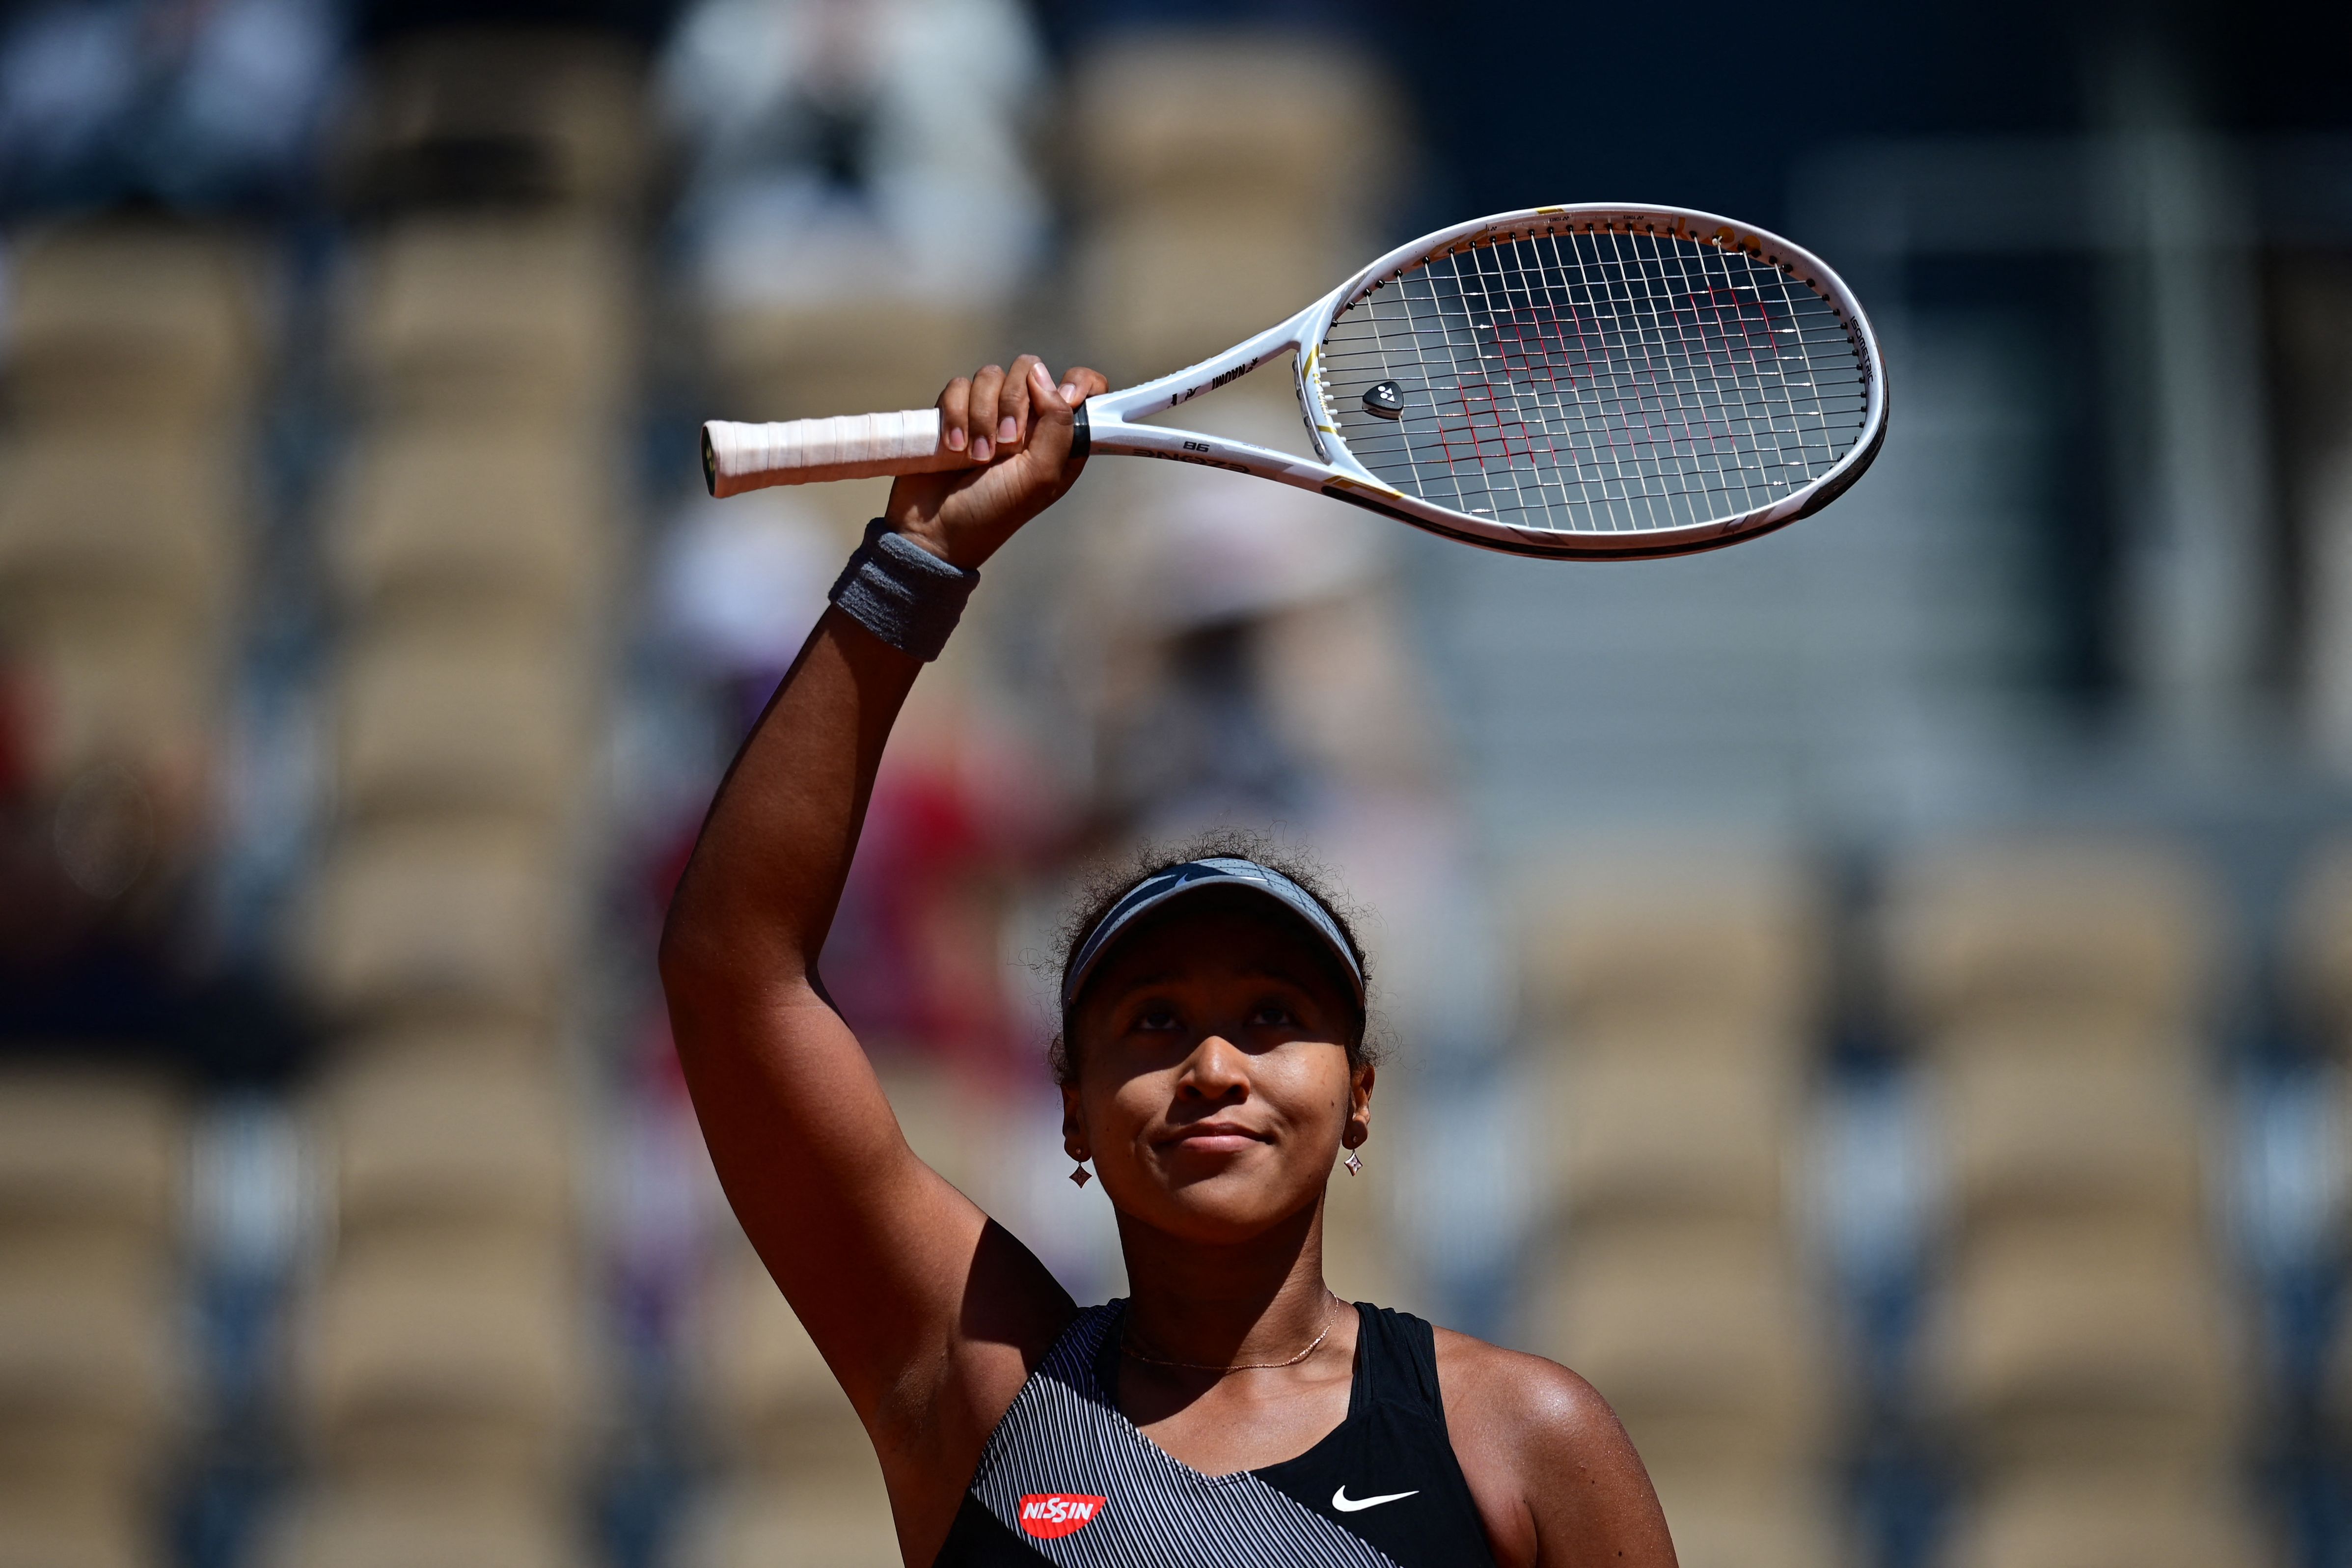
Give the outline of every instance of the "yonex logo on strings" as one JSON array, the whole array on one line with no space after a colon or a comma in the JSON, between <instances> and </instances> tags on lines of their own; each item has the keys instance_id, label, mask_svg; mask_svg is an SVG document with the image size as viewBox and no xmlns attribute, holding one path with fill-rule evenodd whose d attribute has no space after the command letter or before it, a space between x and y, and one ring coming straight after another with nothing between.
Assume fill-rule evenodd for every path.
<instances>
[{"instance_id":1,"label":"yonex logo on strings","mask_svg":"<svg viewBox=\"0 0 2352 1568\"><path fill-rule=\"evenodd\" d=\"M1024 1494L1019 1518L1023 1531L1036 1539L1056 1539L1070 1535L1094 1520L1107 1500L1104 1497L1077 1494Z\"/></svg>"}]
</instances>

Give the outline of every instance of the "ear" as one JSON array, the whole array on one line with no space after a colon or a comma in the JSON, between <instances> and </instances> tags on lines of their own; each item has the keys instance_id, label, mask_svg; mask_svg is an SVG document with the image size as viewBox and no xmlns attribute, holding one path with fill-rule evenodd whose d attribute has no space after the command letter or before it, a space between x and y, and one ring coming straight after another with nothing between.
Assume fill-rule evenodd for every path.
<instances>
[{"instance_id":1,"label":"ear","mask_svg":"<svg viewBox=\"0 0 2352 1568\"><path fill-rule=\"evenodd\" d=\"M1073 1159L1082 1163L1091 1157L1091 1151L1082 1119L1078 1091L1074 1085L1060 1086L1063 1101L1063 1132L1066 1152Z\"/></svg>"},{"instance_id":2,"label":"ear","mask_svg":"<svg viewBox=\"0 0 2352 1568\"><path fill-rule=\"evenodd\" d=\"M1370 1102L1376 1078L1376 1067L1367 1062L1351 1074L1349 1116L1342 1135L1342 1144L1350 1149L1360 1147L1368 1140L1370 1122Z\"/></svg>"}]
</instances>

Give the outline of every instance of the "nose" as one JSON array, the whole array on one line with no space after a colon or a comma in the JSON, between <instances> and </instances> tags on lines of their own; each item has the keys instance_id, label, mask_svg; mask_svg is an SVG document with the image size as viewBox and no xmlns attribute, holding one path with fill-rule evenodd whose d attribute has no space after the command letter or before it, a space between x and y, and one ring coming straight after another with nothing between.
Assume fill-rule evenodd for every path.
<instances>
[{"instance_id":1,"label":"nose","mask_svg":"<svg viewBox=\"0 0 2352 1568\"><path fill-rule=\"evenodd\" d=\"M1202 1037L1187 1059L1178 1083L1179 1095L1202 1099L1213 1102L1247 1098L1247 1055L1221 1035L1213 1033Z\"/></svg>"}]
</instances>

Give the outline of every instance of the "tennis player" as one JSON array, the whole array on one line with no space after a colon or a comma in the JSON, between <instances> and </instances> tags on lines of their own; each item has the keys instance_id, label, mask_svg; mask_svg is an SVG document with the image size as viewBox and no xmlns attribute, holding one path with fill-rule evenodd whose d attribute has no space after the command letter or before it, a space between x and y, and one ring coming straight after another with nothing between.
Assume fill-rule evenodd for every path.
<instances>
[{"instance_id":1,"label":"tennis player","mask_svg":"<svg viewBox=\"0 0 2352 1568\"><path fill-rule=\"evenodd\" d=\"M986 560L1078 478L1072 408L1108 384L1087 369L1055 382L1034 355L950 383L940 401L946 440L985 466L898 479L816 627L723 782L670 911L660 963L678 1048L713 1159L738 1217L856 1408L880 1458L905 1563L914 1567L1056 1563L1068 1568L1673 1568L1673 1548L1643 1468L1603 1399L1570 1371L1376 1307L1341 1303L1324 1284L1320 1252L1326 1183L1370 1139L1375 1068L1367 1058L1364 960L1346 921L1299 875L1230 855L1159 867L1082 917L1066 958L1057 1065L1074 1180L1096 1174L1116 1212L1132 1297L1082 1310L1030 1251L911 1152L857 1041L829 1003L816 969L891 726L925 659L936 656Z\"/></svg>"}]
</instances>

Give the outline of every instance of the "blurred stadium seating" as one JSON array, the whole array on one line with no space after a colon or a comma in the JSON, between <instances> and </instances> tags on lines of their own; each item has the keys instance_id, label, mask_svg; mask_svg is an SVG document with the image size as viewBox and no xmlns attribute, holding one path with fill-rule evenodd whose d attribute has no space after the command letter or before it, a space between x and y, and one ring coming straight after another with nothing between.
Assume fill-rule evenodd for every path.
<instances>
[{"instance_id":1,"label":"blurred stadium seating","mask_svg":"<svg viewBox=\"0 0 2352 1568\"><path fill-rule=\"evenodd\" d=\"M2314 858L2289 916L2287 969L2294 1002L2328 1049L2340 1057L2352 1046L2352 840L2340 840L2323 847Z\"/></svg>"},{"instance_id":2,"label":"blurred stadium seating","mask_svg":"<svg viewBox=\"0 0 2352 1568\"><path fill-rule=\"evenodd\" d=\"M1089 351L1116 381L1142 379L1189 364L1289 317L1370 257L1370 212L1404 143L1397 89L1373 60L1273 30L1262 37L1147 32L1108 38L1075 65L1070 84L1070 123L1087 223L1084 317Z\"/></svg>"},{"instance_id":3,"label":"blurred stadium seating","mask_svg":"<svg viewBox=\"0 0 2352 1568\"><path fill-rule=\"evenodd\" d=\"M178 1095L148 1076L62 1068L0 1070L0 1561L121 1566L159 1561L153 1517L180 1442L194 1426L197 1384L180 1316L184 1115Z\"/></svg>"},{"instance_id":4,"label":"blurred stadium seating","mask_svg":"<svg viewBox=\"0 0 2352 1568\"><path fill-rule=\"evenodd\" d=\"M55 791L101 764L131 767L145 788L186 814L209 784L210 739L225 710L226 667L247 552L244 451L264 356L255 268L231 238L197 230L131 221L58 226L23 244L16 262L5 396L14 417L1 464L12 497L0 532L0 584L14 654L31 673L36 716L29 748L36 776Z\"/></svg>"},{"instance_id":5,"label":"blurred stadium seating","mask_svg":"<svg viewBox=\"0 0 2352 1568\"><path fill-rule=\"evenodd\" d=\"M645 961L684 842L880 486L704 503L692 425L926 403L946 375L1036 344L1125 378L1162 373L1286 317L1406 232L1471 200L1696 194L1727 163L1719 128L1603 138L1604 71L1507 144L1490 54L1538 11L1505 7L1451 89L1436 13L1391 37L1185 18L1211 6L1020 7L1009 0L723 0L632 8L125 3L0 15L0 1568L738 1568L896 1563L889 1502L856 1415L711 1188ZM1770 189L1884 314L1904 408L1882 469L1834 513L1728 558L1547 576L1373 527L1313 499L1161 465L1103 465L1003 567L899 732L830 963L915 1147L1089 1293L1118 1288L1107 1205L1065 1183L1022 977L1076 865L1140 835L1231 820L1293 829L1364 900L1390 1059L1365 1174L1334 1181L1324 1238L1330 1283L1564 1359L1612 1400L1648 1461L1686 1568L2338 1568L2351 1537L2352 839L2343 781L2347 282L2336 144L2247 136L2208 169L2309 226L2248 245L1953 257L1824 162L1771 153ZM2118 326L2144 270L2173 280L2254 257L2240 331L2280 406L2249 415L2278 448L2240 730L2189 744L2168 729L2159 580L2205 591L2230 572L2151 563L2131 476L2170 447L2156 350ZM1979 301L2030 271L2100 340L2054 372L2002 356L2047 328ZM1966 230L1968 139L1854 153ZM1299 438L1280 367L1201 405L1202 422L1279 444ZM2103 121L2097 143L1999 142L2039 192L2130 141ZM2100 361L2069 420L2110 429L2105 482L2082 431L2017 445ZM1697 83L1729 10L1663 16ZM59 37L141 87L121 102L57 65ZM233 1133L260 1124L284 1145L239 1165Z\"/></svg>"},{"instance_id":6,"label":"blurred stadium seating","mask_svg":"<svg viewBox=\"0 0 2352 1568\"><path fill-rule=\"evenodd\" d=\"M303 973L335 1036L314 1099L313 1142L332 1197L331 1240L302 1285L289 1333L291 1412L310 1480L267 1547L278 1562L572 1563L591 1550L573 1502L601 1453L614 1398L582 1175L581 1080L568 1041L587 926L579 916L593 866L578 844L595 801L597 709L617 558L621 471L612 454L637 379L637 296L628 230L643 162L641 62L615 40L544 32L413 34L374 57L343 160L349 179L380 214L358 232L336 290L338 366L357 419L331 498L324 555L340 630L328 683L333 816L306 909Z\"/></svg>"},{"instance_id":7,"label":"blurred stadium seating","mask_svg":"<svg viewBox=\"0 0 2352 1568\"><path fill-rule=\"evenodd\" d=\"M0 460L0 640L24 685L23 788L56 811L58 868L80 894L101 901L155 897L198 844L216 781L214 740L229 705L230 664L249 550L245 450L266 355L254 259L229 236L162 222L93 220L51 226L17 247L5 394L10 416ZM138 1068L68 1065L53 1053L38 1067L0 1066L0 1543L3 1561L126 1565L160 1562L164 1537L157 1523L186 1437L197 1428L202 1384L184 1321L184 1109L170 1079Z\"/></svg>"},{"instance_id":8,"label":"blurred stadium seating","mask_svg":"<svg viewBox=\"0 0 2352 1568\"><path fill-rule=\"evenodd\" d=\"M1832 1302L1807 1257L1799 1171L1813 1038L1827 1004L1827 942L1820 897L1801 867L1763 852L1706 855L1659 847L1585 854L1544 877L1524 920L1534 1123L1549 1153L1545 1266L1529 1279L1520 1331L1526 1343L1578 1369L1611 1399L1652 1469L1685 1565L1743 1562L1837 1563L1850 1547L1833 1522L1831 1463L1844 1396L1832 1351Z\"/></svg>"},{"instance_id":9,"label":"blurred stadium seating","mask_svg":"<svg viewBox=\"0 0 2352 1568\"><path fill-rule=\"evenodd\" d=\"M454 1568L570 1568L592 1561L580 1542L574 1510L495 1493L454 1493L440 1488L421 1494L395 1486L356 1491L330 1490L309 1495L274 1521L256 1557L267 1568L302 1568L327 1562L356 1568L402 1568L420 1563L447 1563Z\"/></svg>"},{"instance_id":10,"label":"blurred stadium seating","mask_svg":"<svg viewBox=\"0 0 2352 1568\"><path fill-rule=\"evenodd\" d=\"M2215 1561L2263 1561L2236 1495L2252 1368L2237 1285L2211 1234L2215 1128L2207 1114L2221 949L2212 893L2196 868L2168 846L2079 838L1976 844L1921 856L1893 877L1885 912L1887 992L1912 1026L1947 1169L1942 1252L1925 1343L1926 1397L1946 1421L1982 1496L1957 1553L1967 1563L2144 1560L2150 1520L2115 1500L2120 1479L2166 1492L2179 1527L2167 1552L2194 1542Z\"/></svg>"}]
</instances>

